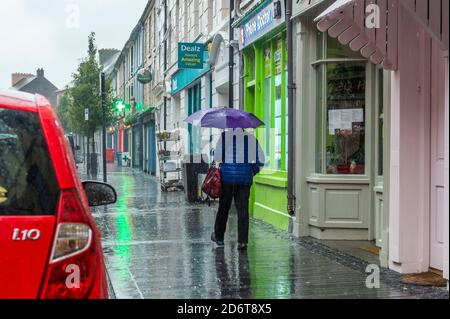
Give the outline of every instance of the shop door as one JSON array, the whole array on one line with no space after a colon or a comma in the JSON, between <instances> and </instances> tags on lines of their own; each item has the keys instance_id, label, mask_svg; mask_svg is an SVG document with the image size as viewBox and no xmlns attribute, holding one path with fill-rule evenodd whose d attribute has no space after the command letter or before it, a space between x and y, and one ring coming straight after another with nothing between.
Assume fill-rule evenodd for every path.
<instances>
[{"instance_id":1,"label":"shop door","mask_svg":"<svg viewBox=\"0 0 450 319\"><path fill-rule=\"evenodd\" d=\"M445 134L445 61L443 57L443 53L440 49L437 43L433 43L432 48L431 88L431 176L430 180L431 184L430 201L430 267L441 270L443 269L444 233L444 214L449 212L444 211L445 192L444 183L444 175L445 154L444 150Z\"/></svg>"},{"instance_id":2,"label":"shop door","mask_svg":"<svg viewBox=\"0 0 450 319\"><path fill-rule=\"evenodd\" d=\"M144 172L148 172L148 126L149 126L148 124L144 124L143 129L143 139L142 143L143 153L143 170Z\"/></svg>"},{"instance_id":3,"label":"shop door","mask_svg":"<svg viewBox=\"0 0 450 319\"><path fill-rule=\"evenodd\" d=\"M129 152L129 129L125 129L123 133L123 152Z\"/></svg>"},{"instance_id":4,"label":"shop door","mask_svg":"<svg viewBox=\"0 0 450 319\"><path fill-rule=\"evenodd\" d=\"M156 174L156 133L155 122L153 121L149 123L148 134L148 169L151 174L154 175Z\"/></svg>"},{"instance_id":5,"label":"shop door","mask_svg":"<svg viewBox=\"0 0 450 319\"><path fill-rule=\"evenodd\" d=\"M188 111L189 115L193 114L201 109L201 87L200 82L188 90ZM189 154L199 154L201 146L201 137L200 132L201 134L200 128L192 125L188 123L189 139Z\"/></svg>"}]
</instances>

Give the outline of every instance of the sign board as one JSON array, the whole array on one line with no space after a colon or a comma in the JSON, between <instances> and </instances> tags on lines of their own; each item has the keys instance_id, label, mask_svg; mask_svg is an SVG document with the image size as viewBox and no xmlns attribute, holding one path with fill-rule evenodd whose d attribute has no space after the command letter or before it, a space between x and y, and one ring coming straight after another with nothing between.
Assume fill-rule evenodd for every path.
<instances>
[{"instance_id":1,"label":"sign board","mask_svg":"<svg viewBox=\"0 0 450 319\"><path fill-rule=\"evenodd\" d=\"M130 105L126 104L123 100L117 100L115 101L114 102L114 109L119 112L121 112L126 109L130 109L131 108Z\"/></svg>"},{"instance_id":2,"label":"sign board","mask_svg":"<svg viewBox=\"0 0 450 319\"><path fill-rule=\"evenodd\" d=\"M89 109L87 108L85 108L85 121L89 121Z\"/></svg>"},{"instance_id":3,"label":"sign board","mask_svg":"<svg viewBox=\"0 0 450 319\"><path fill-rule=\"evenodd\" d=\"M271 31L283 24L285 20L285 8L284 1L273 1L263 8L253 16L249 20L244 22L240 28L240 43L243 48L254 42Z\"/></svg>"},{"instance_id":4,"label":"sign board","mask_svg":"<svg viewBox=\"0 0 450 319\"><path fill-rule=\"evenodd\" d=\"M208 49L201 43L191 43L180 42L178 45L178 69L203 69L204 65L204 51Z\"/></svg>"},{"instance_id":5,"label":"sign board","mask_svg":"<svg viewBox=\"0 0 450 319\"><path fill-rule=\"evenodd\" d=\"M137 78L138 82L143 83L141 84L146 84L151 82L153 78L153 75L150 69L146 68L143 68L139 70L137 74Z\"/></svg>"}]
</instances>

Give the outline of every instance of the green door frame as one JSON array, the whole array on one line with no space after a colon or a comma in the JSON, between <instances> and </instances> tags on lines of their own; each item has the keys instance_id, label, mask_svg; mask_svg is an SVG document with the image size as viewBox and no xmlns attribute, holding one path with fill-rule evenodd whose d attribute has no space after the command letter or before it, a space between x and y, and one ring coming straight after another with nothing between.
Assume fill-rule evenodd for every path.
<instances>
[{"instance_id":1,"label":"green door frame","mask_svg":"<svg viewBox=\"0 0 450 319\"><path fill-rule=\"evenodd\" d=\"M285 69L287 60L286 43L286 33L283 31L280 39L280 32L274 37L260 41L248 48L244 49L244 92L245 96L244 101L244 107L245 111L253 113L260 118L264 118L264 83L265 77L264 50L269 44L271 50L270 67L271 71L270 88L270 94L271 98L270 105L271 112L270 119L270 123L265 123L273 129L275 126L275 79L276 66L274 56L276 49L277 41L281 40L281 136L281 168L276 170L274 166L275 158L275 133L272 129L270 136L270 167L264 168L264 171L272 173L279 172L287 177L286 162L286 150L287 146L285 137L287 133L287 124L286 120L287 110L286 100L287 94L287 81ZM260 142L264 151L267 151L266 142L266 136L262 132L265 128L256 130L256 136ZM253 67L255 76L252 79Z\"/></svg>"},{"instance_id":2,"label":"green door frame","mask_svg":"<svg viewBox=\"0 0 450 319\"><path fill-rule=\"evenodd\" d=\"M196 84L189 88L188 91L188 115L190 115L200 110L201 108L201 83L196 83ZM188 124L189 140L189 153L193 155L196 150L194 147L193 139L197 132L198 128L194 128L192 124Z\"/></svg>"}]
</instances>

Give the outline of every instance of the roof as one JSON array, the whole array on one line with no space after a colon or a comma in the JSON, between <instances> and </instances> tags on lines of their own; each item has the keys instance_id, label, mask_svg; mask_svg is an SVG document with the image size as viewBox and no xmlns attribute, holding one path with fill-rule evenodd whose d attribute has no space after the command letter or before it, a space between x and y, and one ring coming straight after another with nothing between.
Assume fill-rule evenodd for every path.
<instances>
[{"instance_id":1,"label":"roof","mask_svg":"<svg viewBox=\"0 0 450 319\"><path fill-rule=\"evenodd\" d=\"M133 29L130 34L130 38L126 41L124 46L115 62L112 72L114 69L118 69L121 61L124 56L125 56L128 49L129 44L133 41L138 33L138 32L143 26L150 9L155 5L155 0L149 0L145 8L144 9L142 14L137 24Z\"/></svg>"},{"instance_id":2,"label":"roof","mask_svg":"<svg viewBox=\"0 0 450 319\"><path fill-rule=\"evenodd\" d=\"M13 86L11 88L19 90L21 89L36 79L37 77L33 75L34 76L24 78L19 81Z\"/></svg>"}]
</instances>

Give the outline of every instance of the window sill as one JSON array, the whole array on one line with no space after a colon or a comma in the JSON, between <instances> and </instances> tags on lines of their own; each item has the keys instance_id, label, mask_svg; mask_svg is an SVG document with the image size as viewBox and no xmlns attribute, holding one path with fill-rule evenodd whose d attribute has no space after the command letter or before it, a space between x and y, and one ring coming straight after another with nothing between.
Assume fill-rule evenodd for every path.
<instances>
[{"instance_id":1,"label":"window sill","mask_svg":"<svg viewBox=\"0 0 450 319\"><path fill-rule=\"evenodd\" d=\"M250 88L255 86L256 82L256 80L251 80L253 81L249 81L247 84L247 88Z\"/></svg>"},{"instance_id":2,"label":"window sill","mask_svg":"<svg viewBox=\"0 0 450 319\"><path fill-rule=\"evenodd\" d=\"M267 185L279 188L287 188L288 184L288 181L287 176L283 176L283 172L279 171L274 171L274 173L273 174L265 172L258 174L254 177L254 180L256 184L260 184Z\"/></svg>"},{"instance_id":3,"label":"window sill","mask_svg":"<svg viewBox=\"0 0 450 319\"><path fill-rule=\"evenodd\" d=\"M383 186L379 185L377 186L376 186L373 188L374 192L381 194L383 193Z\"/></svg>"},{"instance_id":4,"label":"window sill","mask_svg":"<svg viewBox=\"0 0 450 319\"><path fill-rule=\"evenodd\" d=\"M307 183L326 184L365 184L369 185L370 183L370 179L368 176L364 175L322 175L316 174L318 175L313 175L306 178Z\"/></svg>"}]
</instances>

